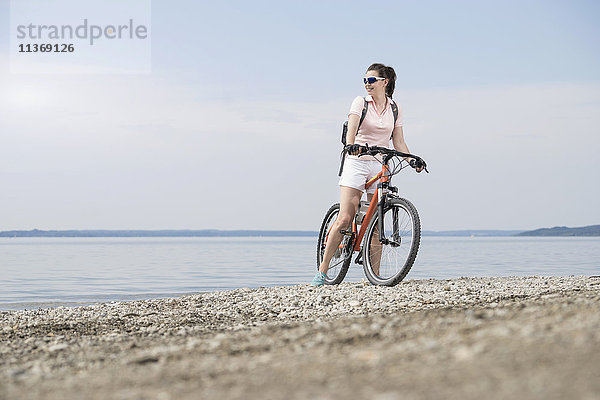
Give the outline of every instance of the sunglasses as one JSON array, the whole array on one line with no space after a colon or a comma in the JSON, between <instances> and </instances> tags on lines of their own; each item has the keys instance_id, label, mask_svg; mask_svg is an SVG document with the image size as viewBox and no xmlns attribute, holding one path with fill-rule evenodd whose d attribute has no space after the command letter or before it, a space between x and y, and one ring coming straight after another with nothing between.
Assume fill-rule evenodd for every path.
<instances>
[{"instance_id":1,"label":"sunglasses","mask_svg":"<svg viewBox=\"0 0 600 400\"><path fill-rule=\"evenodd\" d=\"M387 78L379 77L365 77L364 79L363 77L364 84L372 84L379 80L384 80Z\"/></svg>"}]
</instances>

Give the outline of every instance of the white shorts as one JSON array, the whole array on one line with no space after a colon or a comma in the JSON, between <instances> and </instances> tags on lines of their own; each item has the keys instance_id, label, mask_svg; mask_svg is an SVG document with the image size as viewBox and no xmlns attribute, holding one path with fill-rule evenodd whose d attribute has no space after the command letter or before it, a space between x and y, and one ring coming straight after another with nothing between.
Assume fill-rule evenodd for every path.
<instances>
[{"instance_id":1,"label":"white shorts","mask_svg":"<svg viewBox=\"0 0 600 400\"><path fill-rule=\"evenodd\" d=\"M344 162L343 171L339 181L339 186L344 186L354 188L365 192L365 183L377 175L381 171L382 167L381 162L374 160L361 160L347 157ZM371 194L375 192L377 188L377 182L375 182L367 189L367 193Z\"/></svg>"}]
</instances>

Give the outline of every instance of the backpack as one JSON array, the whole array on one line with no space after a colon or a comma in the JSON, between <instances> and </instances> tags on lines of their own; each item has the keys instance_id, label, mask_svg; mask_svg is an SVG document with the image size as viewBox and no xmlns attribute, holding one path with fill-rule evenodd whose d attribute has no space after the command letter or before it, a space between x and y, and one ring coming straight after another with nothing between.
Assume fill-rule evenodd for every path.
<instances>
[{"instance_id":1,"label":"backpack","mask_svg":"<svg viewBox=\"0 0 600 400\"><path fill-rule=\"evenodd\" d=\"M359 129L362 123L366 116L367 111L369 102L363 97L364 105L362 110L361 117L359 122L358 129ZM346 120L343 125L341 141L344 146L347 144L346 139L348 127L348 121ZM394 127L398 117L398 109L396 103L391 99L391 106L394 118ZM392 134L390 138L394 137L393 136L393 131Z\"/></svg>"},{"instance_id":2,"label":"backpack","mask_svg":"<svg viewBox=\"0 0 600 400\"><path fill-rule=\"evenodd\" d=\"M359 122L358 129L359 129L362 123L365 118L368 108L368 101L363 97L364 105L362 110L361 117ZM346 139L348 127L348 121L346 120L343 125L341 141L344 146L347 144ZM392 99L390 103L392 110L394 118L394 128L398 117L398 109L396 104ZM345 151L342 153L342 157L339 171L337 176L341 176L346 155ZM390 139L393 137L393 127Z\"/></svg>"}]
</instances>

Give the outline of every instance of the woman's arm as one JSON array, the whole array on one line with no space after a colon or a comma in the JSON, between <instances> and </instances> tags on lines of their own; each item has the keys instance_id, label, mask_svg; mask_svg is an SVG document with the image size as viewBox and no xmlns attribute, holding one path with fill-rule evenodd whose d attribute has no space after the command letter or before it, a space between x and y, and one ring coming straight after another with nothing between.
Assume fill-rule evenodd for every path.
<instances>
[{"instance_id":1,"label":"woman's arm","mask_svg":"<svg viewBox=\"0 0 600 400\"><path fill-rule=\"evenodd\" d=\"M393 131L393 139L392 139L395 150L405 153L410 153L407 145L404 139L402 126L396 126ZM420 173L424 168L420 167L415 170ZM409 164L412 158L404 158Z\"/></svg>"},{"instance_id":2,"label":"woman's arm","mask_svg":"<svg viewBox=\"0 0 600 400\"><path fill-rule=\"evenodd\" d=\"M402 126L396 126L393 131L393 145L395 149L396 150L405 153L410 153L410 152L406 143L404 139Z\"/></svg>"},{"instance_id":3,"label":"woman's arm","mask_svg":"<svg viewBox=\"0 0 600 400\"><path fill-rule=\"evenodd\" d=\"M348 118L348 128L346 142L347 145L354 145L359 123L360 121L360 117L354 114L350 114ZM358 149L350 149L348 154L356 155L360 154Z\"/></svg>"},{"instance_id":4,"label":"woman's arm","mask_svg":"<svg viewBox=\"0 0 600 400\"><path fill-rule=\"evenodd\" d=\"M354 144L356 136L358 130L358 126L360 121L360 116L354 114L350 114L348 118L348 128L346 142L348 144Z\"/></svg>"}]
</instances>

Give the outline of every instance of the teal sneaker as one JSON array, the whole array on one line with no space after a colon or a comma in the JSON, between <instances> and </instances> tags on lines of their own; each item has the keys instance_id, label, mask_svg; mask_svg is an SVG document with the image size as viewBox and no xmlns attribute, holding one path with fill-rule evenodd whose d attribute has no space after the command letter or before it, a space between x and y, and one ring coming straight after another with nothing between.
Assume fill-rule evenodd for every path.
<instances>
[{"instance_id":1,"label":"teal sneaker","mask_svg":"<svg viewBox=\"0 0 600 400\"><path fill-rule=\"evenodd\" d=\"M325 282L326 274L322 272L319 271L313 279L311 283L312 286L317 286L315 287L322 286L326 283Z\"/></svg>"}]
</instances>

